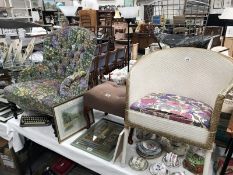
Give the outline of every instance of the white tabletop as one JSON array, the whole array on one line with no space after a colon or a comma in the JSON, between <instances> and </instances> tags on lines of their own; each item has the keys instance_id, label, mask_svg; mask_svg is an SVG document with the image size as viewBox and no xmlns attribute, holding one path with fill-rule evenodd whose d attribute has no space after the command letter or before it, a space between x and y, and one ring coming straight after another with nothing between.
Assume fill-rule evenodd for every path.
<instances>
[{"instance_id":1,"label":"white tabletop","mask_svg":"<svg viewBox=\"0 0 233 175\"><path fill-rule=\"evenodd\" d=\"M78 133L66 140L60 144L58 143L57 139L54 134L54 130L53 130L52 126L38 127L27 127L23 128L19 126L20 119L12 119L8 121L8 127L18 133L41 145L66 157L78 163L83 166L103 175L151 175L148 169L144 171L137 171L133 170L127 165L122 167L120 163L120 158L119 156L115 163L111 163L77 148L70 144L78 137L86 131L84 130ZM137 155L135 149L135 144L127 147L127 163L133 155ZM122 124L124 119L110 115L111 117L107 116L108 119L113 120ZM97 121L104 117L103 112L95 111L95 120ZM170 169L172 172L182 170L180 171L185 171L186 175L193 175L191 173L181 167L177 168ZM160 158L149 160L149 165L153 164L151 163L161 162L162 156Z\"/></svg>"}]
</instances>

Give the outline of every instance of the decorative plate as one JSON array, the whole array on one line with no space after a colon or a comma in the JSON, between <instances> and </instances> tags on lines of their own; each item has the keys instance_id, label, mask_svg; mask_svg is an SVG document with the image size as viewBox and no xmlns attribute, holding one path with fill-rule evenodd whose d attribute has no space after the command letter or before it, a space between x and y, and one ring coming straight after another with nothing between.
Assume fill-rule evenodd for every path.
<instances>
[{"instance_id":1,"label":"decorative plate","mask_svg":"<svg viewBox=\"0 0 233 175\"><path fill-rule=\"evenodd\" d=\"M147 169L148 165L148 161L145 159L141 157L135 156L134 156L130 159L129 164L129 166L133 169L137 171L145 171L143 170Z\"/></svg>"},{"instance_id":2,"label":"decorative plate","mask_svg":"<svg viewBox=\"0 0 233 175\"><path fill-rule=\"evenodd\" d=\"M157 141L153 140L147 140L145 141L144 141L137 143L136 150L139 155L145 158L155 158L160 156L162 152L162 150L161 146Z\"/></svg>"},{"instance_id":3,"label":"decorative plate","mask_svg":"<svg viewBox=\"0 0 233 175\"><path fill-rule=\"evenodd\" d=\"M164 164L168 167L179 167L181 165L181 161L177 155L171 152L169 153L168 153L164 156L162 160Z\"/></svg>"},{"instance_id":4,"label":"decorative plate","mask_svg":"<svg viewBox=\"0 0 233 175\"><path fill-rule=\"evenodd\" d=\"M170 175L186 175L185 172L174 172Z\"/></svg>"},{"instance_id":5,"label":"decorative plate","mask_svg":"<svg viewBox=\"0 0 233 175\"><path fill-rule=\"evenodd\" d=\"M152 164L149 169L150 173L153 175L169 175L169 172L164 163L154 163L156 164Z\"/></svg>"}]
</instances>

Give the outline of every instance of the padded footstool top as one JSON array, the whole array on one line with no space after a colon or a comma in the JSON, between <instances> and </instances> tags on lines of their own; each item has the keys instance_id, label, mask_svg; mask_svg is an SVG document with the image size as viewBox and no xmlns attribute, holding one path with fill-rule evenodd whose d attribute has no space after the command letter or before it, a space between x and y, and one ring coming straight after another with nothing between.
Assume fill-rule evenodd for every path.
<instances>
[{"instance_id":1,"label":"padded footstool top","mask_svg":"<svg viewBox=\"0 0 233 175\"><path fill-rule=\"evenodd\" d=\"M84 95L84 106L95 109L99 110L112 114L123 117L125 116L126 98L126 86L120 86L113 82L108 81L95 87L87 91Z\"/></svg>"}]
</instances>

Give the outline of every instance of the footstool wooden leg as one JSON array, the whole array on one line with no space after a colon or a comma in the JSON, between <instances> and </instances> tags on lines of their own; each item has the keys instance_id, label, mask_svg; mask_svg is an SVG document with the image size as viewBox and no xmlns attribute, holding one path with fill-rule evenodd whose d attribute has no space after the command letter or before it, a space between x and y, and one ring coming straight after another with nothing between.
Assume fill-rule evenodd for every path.
<instances>
[{"instance_id":1,"label":"footstool wooden leg","mask_svg":"<svg viewBox=\"0 0 233 175\"><path fill-rule=\"evenodd\" d=\"M87 129L90 128L90 118L89 113L91 110L89 107L85 106L84 107L84 116L86 120L87 124Z\"/></svg>"},{"instance_id":2,"label":"footstool wooden leg","mask_svg":"<svg viewBox=\"0 0 233 175\"><path fill-rule=\"evenodd\" d=\"M132 139L134 131L134 128L131 128L129 133L128 142L131 146L133 143L133 139Z\"/></svg>"}]
</instances>

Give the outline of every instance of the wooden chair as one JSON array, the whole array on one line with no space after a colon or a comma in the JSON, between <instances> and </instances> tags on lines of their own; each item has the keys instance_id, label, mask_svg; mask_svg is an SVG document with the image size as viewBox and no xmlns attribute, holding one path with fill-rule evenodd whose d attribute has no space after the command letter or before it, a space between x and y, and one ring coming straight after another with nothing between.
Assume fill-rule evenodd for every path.
<instances>
[{"instance_id":1,"label":"wooden chair","mask_svg":"<svg viewBox=\"0 0 233 175\"><path fill-rule=\"evenodd\" d=\"M126 47L122 47L124 48L117 48L116 60L117 64L116 62L117 66L117 68L122 68L126 65L125 64L126 59L125 61L126 51Z\"/></svg>"},{"instance_id":2,"label":"wooden chair","mask_svg":"<svg viewBox=\"0 0 233 175\"><path fill-rule=\"evenodd\" d=\"M107 53L109 50L109 42L103 42L105 43L101 43L101 47L100 51L101 55L103 53Z\"/></svg>"},{"instance_id":3,"label":"wooden chair","mask_svg":"<svg viewBox=\"0 0 233 175\"><path fill-rule=\"evenodd\" d=\"M187 29L186 28L185 16L173 16L173 33L176 34L181 33L185 33Z\"/></svg>"},{"instance_id":4,"label":"wooden chair","mask_svg":"<svg viewBox=\"0 0 233 175\"><path fill-rule=\"evenodd\" d=\"M98 82L100 77L100 81L105 73L106 75L106 64L107 54L102 54L98 56L98 60L97 67L96 72L97 70L97 75L96 75L98 78Z\"/></svg>"},{"instance_id":5,"label":"wooden chair","mask_svg":"<svg viewBox=\"0 0 233 175\"><path fill-rule=\"evenodd\" d=\"M94 33L95 33L95 26L93 26L91 22L91 18L90 15L81 15L80 18L81 26L85 28L87 28Z\"/></svg>"},{"instance_id":6,"label":"wooden chair","mask_svg":"<svg viewBox=\"0 0 233 175\"><path fill-rule=\"evenodd\" d=\"M2 59L4 63L8 52L9 47L8 46L5 38L0 38L0 49L2 53Z\"/></svg>"},{"instance_id":7,"label":"wooden chair","mask_svg":"<svg viewBox=\"0 0 233 175\"><path fill-rule=\"evenodd\" d=\"M117 51L115 50L116 51L112 51L108 52L105 66L106 66L106 72L107 74L114 70L115 68L116 70L117 65L116 67L117 63L116 56L117 55Z\"/></svg>"},{"instance_id":8,"label":"wooden chair","mask_svg":"<svg viewBox=\"0 0 233 175\"><path fill-rule=\"evenodd\" d=\"M22 61L20 62L25 63L26 60L28 60L32 53L34 48L35 38L32 38L27 47L24 54L23 53Z\"/></svg>"},{"instance_id":9,"label":"wooden chair","mask_svg":"<svg viewBox=\"0 0 233 175\"><path fill-rule=\"evenodd\" d=\"M97 71L98 63L98 56L94 56L96 57L92 60L92 62L89 74L89 89L90 89L95 86L98 85L98 69Z\"/></svg>"}]
</instances>

